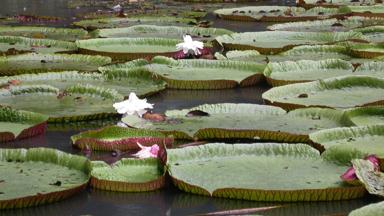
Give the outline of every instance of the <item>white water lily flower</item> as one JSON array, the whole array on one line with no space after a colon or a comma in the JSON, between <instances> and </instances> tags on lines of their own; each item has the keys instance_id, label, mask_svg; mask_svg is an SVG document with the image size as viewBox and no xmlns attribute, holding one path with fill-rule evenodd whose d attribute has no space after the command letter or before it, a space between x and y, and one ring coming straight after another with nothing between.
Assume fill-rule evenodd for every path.
<instances>
[{"instance_id":1,"label":"white water lily flower","mask_svg":"<svg viewBox=\"0 0 384 216\"><path fill-rule=\"evenodd\" d=\"M149 158L157 158L158 153L160 148L159 147L157 144L155 144L149 147L150 146L144 146L137 142L137 144L141 149L140 151L135 154L132 155L134 156L142 159Z\"/></svg>"},{"instance_id":2,"label":"white water lily flower","mask_svg":"<svg viewBox=\"0 0 384 216\"><path fill-rule=\"evenodd\" d=\"M145 109L153 109L153 104L147 103L147 99L139 99L136 95L136 94L132 92L129 96L128 100L123 101L118 103L114 103L113 106L119 114L130 115L137 115L140 117L148 111Z\"/></svg>"},{"instance_id":3,"label":"white water lily flower","mask_svg":"<svg viewBox=\"0 0 384 216\"><path fill-rule=\"evenodd\" d=\"M204 45L203 42L197 41L193 41L191 36L189 35L185 35L184 37L183 35L184 42L177 44L176 47L177 51L183 50L184 55L185 54L189 54L200 55L201 53L199 49L203 49Z\"/></svg>"},{"instance_id":4,"label":"white water lily flower","mask_svg":"<svg viewBox=\"0 0 384 216\"><path fill-rule=\"evenodd\" d=\"M112 9L116 12L120 12L122 10L122 6L119 4L112 7Z\"/></svg>"}]
</instances>

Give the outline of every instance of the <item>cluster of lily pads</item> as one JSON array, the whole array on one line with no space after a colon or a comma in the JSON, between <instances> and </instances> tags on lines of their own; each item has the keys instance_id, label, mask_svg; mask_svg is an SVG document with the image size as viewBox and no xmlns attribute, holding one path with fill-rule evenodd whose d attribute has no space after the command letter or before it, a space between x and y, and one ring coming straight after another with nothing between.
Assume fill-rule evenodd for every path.
<instances>
[{"instance_id":1,"label":"cluster of lily pads","mask_svg":"<svg viewBox=\"0 0 384 216\"><path fill-rule=\"evenodd\" d=\"M384 197L383 161L384 123L384 17L384 6L373 1L351 2L345 1L323 2L299 1L298 5L303 7L264 6L224 9L214 11L220 18L244 21L269 21L286 22L267 27L271 31L237 33L224 29L195 27L196 20L170 17L122 17L80 21L73 24L82 28L73 29L42 27L0 27L0 51L4 56L0 58L0 116L1 120L0 141L5 142L44 134L47 124L65 124L118 117L122 119L118 124L80 133L71 137L72 146L83 150L84 156L78 156L47 148L17 149L0 149L0 189L0 209L27 207L60 200L79 192L88 185L103 190L130 192L148 191L161 189L169 178L180 190L201 195L258 201L279 201L283 202L344 200L363 197L368 193ZM201 90L247 87L268 84L273 87L261 95L267 105L226 103L218 104L206 104L182 110L168 110L165 114L152 112L153 104L138 98L154 94L167 88ZM140 151L112 164L87 158L94 151L124 152L130 150ZM370 209L383 209L383 204L377 204L355 211L350 215L366 215ZM176 145L181 142L192 144Z\"/></svg>"}]
</instances>

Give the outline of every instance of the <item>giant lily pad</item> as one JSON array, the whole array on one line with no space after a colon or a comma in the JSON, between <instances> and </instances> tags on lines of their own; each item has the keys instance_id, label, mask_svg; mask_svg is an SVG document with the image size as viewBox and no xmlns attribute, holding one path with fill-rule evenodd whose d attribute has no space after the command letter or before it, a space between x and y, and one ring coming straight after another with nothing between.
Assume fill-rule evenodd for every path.
<instances>
[{"instance_id":1,"label":"giant lily pad","mask_svg":"<svg viewBox=\"0 0 384 216\"><path fill-rule=\"evenodd\" d=\"M380 25L384 24L384 18L373 18L365 17L353 16L345 19L337 20L339 19L333 19L319 20L300 22L292 22L279 24L275 24L268 27L269 30L288 31L307 31L312 32L335 31L348 31L356 28L376 25Z\"/></svg>"},{"instance_id":2,"label":"giant lily pad","mask_svg":"<svg viewBox=\"0 0 384 216\"><path fill-rule=\"evenodd\" d=\"M155 130L158 130L168 134L172 134L179 139L189 139L193 138L202 140L207 139L251 139L272 140L290 142L304 142L308 141L308 134L314 131L343 126L342 116L342 112L328 109L302 109L287 113L280 108L270 106L249 104L235 104L226 103L220 104L203 105L189 109L179 110L171 110L166 112L167 120L163 122L154 122L131 116L126 117L122 120L132 127ZM205 114L202 116L193 116L195 112Z\"/></svg>"},{"instance_id":3,"label":"giant lily pad","mask_svg":"<svg viewBox=\"0 0 384 216\"><path fill-rule=\"evenodd\" d=\"M262 98L269 104L276 105L288 109L294 109L304 107L326 107L338 109L353 108L353 107L364 106L380 105L384 104L384 79L362 76L347 76L321 80L305 83L300 83L276 87L262 94Z\"/></svg>"},{"instance_id":4,"label":"giant lily pad","mask_svg":"<svg viewBox=\"0 0 384 216\"><path fill-rule=\"evenodd\" d=\"M158 55L173 56L176 52L176 45L181 41L176 39L156 38L107 38L103 39L99 39L81 40L76 42L79 49L81 53L90 54L104 55L109 56L115 60L132 60L141 58L152 57Z\"/></svg>"},{"instance_id":5,"label":"giant lily pad","mask_svg":"<svg viewBox=\"0 0 384 216\"><path fill-rule=\"evenodd\" d=\"M154 37L171 38L178 39L182 38L185 34L191 35L194 39L207 41L212 39L220 35L233 33L234 32L225 29L213 28L190 27L168 26L145 25L138 25L134 26L123 28L101 29L94 32L95 36L109 38L119 38L123 37L138 38Z\"/></svg>"},{"instance_id":6,"label":"giant lily pad","mask_svg":"<svg viewBox=\"0 0 384 216\"><path fill-rule=\"evenodd\" d=\"M327 78L340 76L345 75L351 75L354 69L351 63L343 60L335 59L329 59L327 60L318 61L308 60L301 60L296 62L290 61L274 63L269 63L265 69L264 74L267 78L268 83L274 86L278 86L290 84L294 83L305 82Z\"/></svg>"},{"instance_id":7,"label":"giant lily pad","mask_svg":"<svg viewBox=\"0 0 384 216\"><path fill-rule=\"evenodd\" d=\"M364 126L345 128L337 128L324 130L313 133L309 135L311 140L316 144L320 145L320 148L325 149L324 155L329 158L336 160L341 163L347 164L353 159L359 158L363 158L371 154L375 154L382 160L384 157L384 150L383 146L384 140L384 125L373 125L369 126Z\"/></svg>"},{"instance_id":8,"label":"giant lily pad","mask_svg":"<svg viewBox=\"0 0 384 216\"><path fill-rule=\"evenodd\" d=\"M352 211L348 216L380 216L384 214L384 201L383 201L376 203L367 205L365 206Z\"/></svg>"},{"instance_id":9,"label":"giant lily pad","mask_svg":"<svg viewBox=\"0 0 384 216\"><path fill-rule=\"evenodd\" d=\"M381 26L384 24L376 26L372 26L366 27L353 29L353 31L363 33L365 38L367 38L368 41L374 43L383 43L384 41L384 26Z\"/></svg>"},{"instance_id":10,"label":"giant lily pad","mask_svg":"<svg viewBox=\"0 0 384 216\"><path fill-rule=\"evenodd\" d=\"M234 8L229 8L221 9L214 11L216 15L224 19L246 21L265 21L280 22L306 20L311 20L328 18L340 15L338 9L328 8L323 8L319 7L306 10L303 8L298 7L280 6L250 6L246 7Z\"/></svg>"},{"instance_id":11,"label":"giant lily pad","mask_svg":"<svg viewBox=\"0 0 384 216\"><path fill-rule=\"evenodd\" d=\"M149 95L165 89L165 82L160 80L154 80L151 73L144 70L137 69L137 70L128 72L118 71L114 71L110 73L101 74L97 73L82 73L74 71L52 72L37 74L27 74L5 77L0 77L0 86L7 87L12 86L12 82L21 82L17 85L21 86L49 84L50 85L63 90L71 86L78 84L90 84L96 86L101 86L105 88L115 89L116 91L125 96L128 96L131 91L141 96Z\"/></svg>"},{"instance_id":12,"label":"giant lily pad","mask_svg":"<svg viewBox=\"0 0 384 216\"><path fill-rule=\"evenodd\" d=\"M38 135L44 133L46 128L46 122L49 118L47 116L36 113L24 111L20 111L12 109L8 107L0 107L0 142L15 140L16 139L21 139L30 137Z\"/></svg>"},{"instance_id":13,"label":"giant lily pad","mask_svg":"<svg viewBox=\"0 0 384 216\"><path fill-rule=\"evenodd\" d=\"M142 160L138 159L131 159L125 158L113 164L109 165L101 161L96 161L92 162L91 182L91 186L100 189L104 190L128 192L140 192L156 190L162 188L165 184L165 173L159 164L159 160L151 158Z\"/></svg>"},{"instance_id":14,"label":"giant lily pad","mask_svg":"<svg viewBox=\"0 0 384 216\"><path fill-rule=\"evenodd\" d=\"M14 55L0 58L0 75L12 75L26 73L35 73L51 71L80 70L78 71L95 71L101 66L111 63L111 59L109 57L97 56L82 55L70 54L72 55L64 54L42 54L32 53L30 54Z\"/></svg>"},{"instance_id":15,"label":"giant lily pad","mask_svg":"<svg viewBox=\"0 0 384 216\"><path fill-rule=\"evenodd\" d=\"M79 134L75 135L71 137L72 144L77 147L83 149L87 146L92 149L97 150L107 151L118 150L129 150L133 149L136 150L140 149L136 143L139 143L145 146L156 144L160 144L169 145L173 143L173 138L165 136L163 133L155 131L144 130L140 129L127 128L116 126L111 126L96 130L83 132Z\"/></svg>"},{"instance_id":16,"label":"giant lily pad","mask_svg":"<svg viewBox=\"0 0 384 216\"><path fill-rule=\"evenodd\" d=\"M176 25L185 26L189 24L195 24L197 23L195 19L184 18L180 18L168 16L167 17L163 16L144 16L142 17L138 17L116 18L109 18L95 19L83 20L72 23L76 26L82 27L91 30L105 28L115 28L128 27L136 25L159 25L157 26Z\"/></svg>"},{"instance_id":17,"label":"giant lily pad","mask_svg":"<svg viewBox=\"0 0 384 216\"><path fill-rule=\"evenodd\" d=\"M371 17L384 17L384 5L382 4L376 4L378 5L373 5L355 6L353 5L341 7L339 11L342 13L348 13L353 15Z\"/></svg>"},{"instance_id":18,"label":"giant lily pad","mask_svg":"<svg viewBox=\"0 0 384 216\"><path fill-rule=\"evenodd\" d=\"M20 36L32 38L43 39L43 38L59 40L70 41L74 41L80 39L86 39L88 36L88 32L84 30L80 29L59 28L47 27L24 26L0 26L0 35L5 36Z\"/></svg>"},{"instance_id":19,"label":"giant lily pad","mask_svg":"<svg viewBox=\"0 0 384 216\"><path fill-rule=\"evenodd\" d=\"M322 159L318 151L307 145L299 144L294 145L288 144L267 143L247 144L232 144L215 143L199 146L167 150L167 169L175 185L184 191L209 196L252 200L259 201L318 201L351 199L363 196L366 191L360 186L352 186L344 184L340 179L340 175L347 167Z\"/></svg>"},{"instance_id":20,"label":"giant lily pad","mask_svg":"<svg viewBox=\"0 0 384 216\"><path fill-rule=\"evenodd\" d=\"M377 57L384 56L384 43L375 44L373 43L369 44L353 43L354 44L349 44L349 48L351 52L351 54L357 57L362 58L375 58Z\"/></svg>"},{"instance_id":21,"label":"giant lily pad","mask_svg":"<svg viewBox=\"0 0 384 216\"><path fill-rule=\"evenodd\" d=\"M22 37L12 36L0 36L0 53L9 54L13 54L29 52L46 53L62 53L78 51L77 50L76 44L71 42L54 40L48 39L35 39Z\"/></svg>"},{"instance_id":22,"label":"giant lily pad","mask_svg":"<svg viewBox=\"0 0 384 216\"><path fill-rule=\"evenodd\" d=\"M285 51L299 45L308 45L325 44L329 44L341 41L356 40L364 40L362 33L356 32L301 32L279 31L267 31L263 32L254 32L236 33L229 35L225 35L219 36L215 39L219 44L223 45L226 50L247 50L254 49L258 51L263 54L275 54L282 51Z\"/></svg>"},{"instance_id":23,"label":"giant lily pad","mask_svg":"<svg viewBox=\"0 0 384 216\"><path fill-rule=\"evenodd\" d=\"M362 5L366 5L366 4L370 5L374 5L376 2L376 0L324 0L320 1L316 0L298 0L297 4L306 8L309 8L317 6L326 7L336 7L350 5L358 5L356 6Z\"/></svg>"},{"instance_id":24,"label":"giant lily pad","mask_svg":"<svg viewBox=\"0 0 384 216\"><path fill-rule=\"evenodd\" d=\"M354 124L359 126L372 125L384 124L384 107L359 107L361 108L357 108L346 110L345 113L346 117Z\"/></svg>"},{"instance_id":25,"label":"giant lily pad","mask_svg":"<svg viewBox=\"0 0 384 216\"><path fill-rule=\"evenodd\" d=\"M0 90L0 104L9 106L13 108L35 112L44 114L49 116L49 122L57 122L80 121L105 118L116 114L112 106L114 102L123 100L123 96L119 94L114 90L101 88L88 85L78 85L69 87L60 92L58 88L46 85L25 85L27 86L14 87Z\"/></svg>"},{"instance_id":26,"label":"giant lily pad","mask_svg":"<svg viewBox=\"0 0 384 216\"><path fill-rule=\"evenodd\" d=\"M53 202L64 199L77 193L84 189L88 182L90 169L88 160L84 157L71 155L54 149L36 148L28 150L22 149L0 149L0 170L2 174L0 178L0 209L5 209L26 207L39 205Z\"/></svg>"},{"instance_id":27,"label":"giant lily pad","mask_svg":"<svg viewBox=\"0 0 384 216\"><path fill-rule=\"evenodd\" d=\"M201 59L191 60L175 60L170 58L158 56L152 59L152 64L144 66L145 68L159 76L167 82L169 88L184 89L215 89L232 88L238 86L249 86L254 85L260 81L262 77L262 72L265 66L261 64L237 61L205 60Z\"/></svg>"}]
</instances>

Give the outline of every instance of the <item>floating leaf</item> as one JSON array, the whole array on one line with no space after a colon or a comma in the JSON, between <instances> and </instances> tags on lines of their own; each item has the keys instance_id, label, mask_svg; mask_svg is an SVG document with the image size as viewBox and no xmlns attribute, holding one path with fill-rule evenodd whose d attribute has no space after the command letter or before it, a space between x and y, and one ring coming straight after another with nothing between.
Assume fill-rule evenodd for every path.
<instances>
[{"instance_id":1,"label":"floating leaf","mask_svg":"<svg viewBox=\"0 0 384 216\"><path fill-rule=\"evenodd\" d=\"M244 199L258 201L312 201L335 200L351 199L363 196L366 191L360 186L350 186L342 183L339 176L347 167L335 164L331 161L323 160L318 151L307 145L299 144L294 145L288 144L267 143L247 144L232 144L215 143L206 145L167 150L167 169L175 185L183 191L203 195L227 198ZM272 176L285 176L279 179Z\"/></svg>"},{"instance_id":2,"label":"floating leaf","mask_svg":"<svg viewBox=\"0 0 384 216\"><path fill-rule=\"evenodd\" d=\"M0 209L20 208L34 206L57 201L64 199L85 189L88 183L90 170L89 161L84 157L71 155L54 149L38 148L33 148L28 150L24 149L0 149L0 171L2 174L1 178Z\"/></svg>"},{"instance_id":3,"label":"floating leaf","mask_svg":"<svg viewBox=\"0 0 384 216\"><path fill-rule=\"evenodd\" d=\"M156 190L162 188L165 184L165 173L159 165L159 160L151 158L147 159L130 159L124 158L111 166L101 161L92 161L91 186L100 189L104 190L128 192L142 192Z\"/></svg>"},{"instance_id":4,"label":"floating leaf","mask_svg":"<svg viewBox=\"0 0 384 216\"><path fill-rule=\"evenodd\" d=\"M299 83L276 87L269 90L262 95L263 99L269 104L276 105L288 110L305 107L326 107L338 109L342 109L363 106L371 106L384 104L384 79L362 76L347 76L343 77L332 78L305 83ZM299 96L306 93L308 96L304 98Z\"/></svg>"},{"instance_id":5,"label":"floating leaf","mask_svg":"<svg viewBox=\"0 0 384 216\"><path fill-rule=\"evenodd\" d=\"M15 110L8 107L0 107L0 142L15 140L16 139L21 139L30 137L45 133L46 126L46 122L49 118L47 116L36 113Z\"/></svg>"}]
</instances>

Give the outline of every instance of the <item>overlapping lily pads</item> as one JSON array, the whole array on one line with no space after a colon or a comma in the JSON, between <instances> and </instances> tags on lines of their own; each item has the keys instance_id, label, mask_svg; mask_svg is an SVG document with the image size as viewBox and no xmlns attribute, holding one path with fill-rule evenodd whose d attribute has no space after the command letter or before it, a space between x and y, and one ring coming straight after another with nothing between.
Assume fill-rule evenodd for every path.
<instances>
[{"instance_id":1,"label":"overlapping lily pads","mask_svg":"<svg viewBox=\"0 0 384 216\"><path fill-rule=\"evenodd\" d=\"M163 133L155 131L144 130L140 129L127 128L116 126L110 126L96 130L83 132L79 134L75 135L71 137L72 144L77 147L83 149L87 146L91 149L98 150L106 151L119 150L138 150L139 148L137 144L138 143L145 146L156 144L172 145L174 138L165 136Z\"/></svg>"},{"instance_id":2,"label":"overlapping lily pads","mask_svg":"<svg viewBox=\"0 0 384 216\"><path fill-rule=\"evenodd\" d=\"M363 196L366 190L361 186L353 186L344 184L338 176L349 167L336 164L332 161L324 160L316 150L307 145L299 144L294 145L286 144L261 143L255 144L232 144L215 143L199 146L167 150L167 169L175 185L182 190L187 192L209 196L260 201L318 201L351 199ZM285 176L280 178L275 176Z\"/></svg>"},{"instance_id":3,"label":"overlapping lily pads","mask_svg":"<svg viewBox=\"0 0 384 216\"><path fill-rule=\"evenodd\" d=\"M142 17L138 17L116 18L109 18L95 19L83 20L73 23L74 25L90 30L105 28L115 28L128 27L136 25L159 25L157 26L175 25L184 26L197 24L197 21L194 19L184 18L180 18L168 16L144 16Z\"/></svg>"},{"instance_id":4,"label":"overlapping lily pads","mask_svg":"<svg viewBox=\"0 0 384 216\"><path fill-rule=\"evenodd\" d=\"M172 134L177 139L190 139L192 138L201 140L214 139L253 139L270 140L290 142L307 142L309 133L327 128L339 127L345 125L342 119L342 112L329 109L302 109L287 113L283 109L271 106L248 104L235 104L226 103L220 104L203 105L189 109L179 110L170 110L166 112L167 119L162 122L154 122L131 116L126 117L122 120L131 127L162 131L167 134Z\"/></svg>"},{"instance_id":5,"label":"overlapping lily pads","mask_svg":"<svg viewBox=\"0 0 384 216\"><path fill-rule=\"evenodd\" d=\"M292 22L277 24L268 27L269 30L288 31L306 31L313 32L334 31L348 31L352 29L369 26L378 25L384 25L384 18L375 18L365 17L353 16L345 19L335 19L318 20L312 21L296 22Z\"/></svg>"},{"instance_id":6,"label":"overlapping lily pads","mask_svg":"<svg viewBox=\"0 0 384 216\"><path fill-rule=\"evenodd\" d=\"M337 77L305 83L299 83L276 87L269 90L261 95L267 104L275 105L288 110L305 107L327 107L337 109L343 109L364 106L384 105L384 79L364 76L347 76L345 77Z\"/></svg>"},{"instance_id":7,"label":"overlapping lily pads","mask_svg":"<svg viewBox=\"0 0 384 216\"><path fill-rule=\"evenodd\" d=\"M351 40L364 41L363 33L355 32L301 32L279 31L267 31L263 32L256 32L234 33L236 34L218 36L215 40L227 50L256 50L263 54L275 54L292 48L293 47L301 45L311 45L330 44L338 42Z\"/></svg>"},{"instance_id":8,"label":"overlapping lily pads","mask_svg":"<svg viewBox=\"0 0 384 216\"><path fill-rule=\"evenodd\" d=\"M152 57L158 55L171 56L175 55L176 51L176 45L182 41L176 39L156 38L105 38L103 39L98 39L80 40L76 42L76 43L79 48L80 53L98 55L103 55L108 56L115 60L132 60L141 58Z\"/></svg>"},{"instance_id":9,"label":"overlapping lily pads","mask_svg":"<svg viewBox=\"0 0 384 216\"><path fill-rule=\"evenodd\" d=\"M0 58L0 75L11 75L27 73L37 73L51 71L63 71L67 70L90 71L95 71L101 66L111 63L111 59L109 57L97 56L82 55L72 54L47 54L29 53L31 54L14 55Z\"/></svg>"},{"instance_id":10,"label":"overlapping lily pads","mask_svg":"<svg viewBox=\"0 0 384 216\"><path fill-rule=\"evenodd\" d=\"M63 90L71 86L78 84L90 84L96 86L101 86L105 88L115 89L119 93L125 96L128 96L130 92L134 92L138 95L143 96L149 95L165 89L166 83L161 80L156 80L152 78L153 75L149 72L143 69L143 70L138 69L127 72L123 71L115 71L108 73L101 74L99 73L83 73L75 71L52 72L37 74L26 74L14 76L0 77L0 86L6 87L15 86L11 84L16 82L16 86L41 85L49 83L49 85L53 86L58 89ZM132 61L131 64L135 64Z\"/></svg>"},{"instance_id":11,"label":"overlapping lily pads","mask_svg":"<svg viewBox=\"0 0 384 216\"><path fill-rule=\"evenodd\" d=\"M346 110L345 113L346 117L354 124L359 126L372 125L384 124L384 107L377 106L379 107L363 107Z\"/></svg>"},{"instance_id":12,"label":"overlapping lily pads","mask_svg":"<svg viewBox=\"0 0 384 216\"><path fill-rule=\"evenodd\" d=\"M98 119L104 118L117 115L112 106L114 102L123 100L123 96L119 94L114 90L91 86L89 85L77 85L66 88L62 91L52 86L46 85L27 85L23 86L15 87L0 90L0 104L12 107L12 108L30 111L44 114L49 116L49 122L59 122L80 121Z\"/></svg>"},{"instance_id":13,"label":"overlapping lily pads","mask_svg":"<svg viewBox=\"0 0 384 216\"><path fill-rule=\"evenodd\" d=\"M82 29L57 28L50 27L20 26L0 26L0 35L5 36L21 36L31 38L42 39L46 38L47 39L51 39L67 41L74 41L80 39L85 39L90 36L88 36L88 32Z\"/></svg>"},{"instance_id":14,"label":"overlapping lily pads","mask_svg":"<svg viewBox=\"0 0 384 216\"><path fill-rule=\"evenodd\" d=\"M339 11L342 13L346 13L357 16L376 17L384 17L384 5L382 4L378 4L376 5L368 5L358 6L352 5L341 7Z\"/></svg>"},{"instance_id":15,"label":"overlapping lily pads","mask_svg":"<svg viewBox=\"0 0 384 216\"><path fill-rule=\"evenodd\" d=\"M238 61L206 60L201 59L195 60L175 60L170 58L158 56L152 59L151 64L145 66L145 68L167 82L169 88L182 89L215 89L232 88L238 86L249 86L257 84L262 78L262 72L265 66L264 65L255 63Z\"/></svg>"},{"instance_id":16,"label":"overlapping lily pads","mask_svg":"<svg viewBox=\"0 0 384 216\"><path fill-rule=\"evenodd\" d=\"M345 128L340 128L330 129L324 130L310 134L310 138L314 143L318 144L321 149L326 151L323 153L325 157L330 158L339 162L343 164L349 164L352 159L363 158L371 154L374 154L382 160L383 160L384 156L383 144L384 138L384 125L372 125L368 126L364 126Z\"/></svg>"},{"instance_id":17,"label":"overlapping lily pads","mask_svg":"<svg viewBox=\"0 0 384 216\"><path fill-rule=\"evenodd\" d=\"M317 7L306 10L303 8L298 7L280 6L246 6L248 7L232 8L228 8L220 9L213 12L221 18L226 19L232 20L249 21L264 21L281 22L307 20L311 20L329 18L337 16L340 16L338 9Z\"/></svg>"},{"instance_id":18,"label":"overlapping lily pads","mask_svg":"<svg viewBox=\"0 0 384 216\"><path fill-rule=\"evenodd\" d=\"M46 123L48 119L48 116L36 113L24 111L15 110L8 107L0 107L0 142L15 140L16 139L21 139L30 137L45 133Z\"/></svg>"},{"instance_id":19,"label":"overlapping lily pads","mask_svg":"<svg viewBox=\"0 0 384 216\"><path fill-rule=\"evenodd\" d=\"M25 149L0 149L0 170L2 174L0 178L0 209L20 208L39 205L53 202L64 199L85 189L88 182L90 169L88 160L84 157L71 155L54 149L36 148L27 150Z\"/></svg>"},{"instance_id":20,"label":"overlapping lily pads","mask_svg":"<svg viewBox=\"0 0 384 216\"><path fill-rule=\"evenodd\" d=\"M127 192L143 192L156 190L162 188L165 184L165 172L159 164L158 160L153 158L145 159L131 159L125 158L113 164L109 165L102 161L96 161L92 162L91 182L91 186L100 189L105 190Z\"/></svg>"},{"instance_id":21,"label":"overlapping lily pads","mask_svg":"<svg viewBox=\"0 0 384 216\"><path fill-rule=\"evenodd\" d=\"M45 53L61 53L74 52L78 50L75 43L64 41L55 40L47 39L35 39L23 37L13 36L0 36L0 53L7 54L14 54L30 52Z\"/></svg>"},{"instance_id":22,"label":"overlapping lily pads","mask_svg":"<svg viewBox=\"0 0 384 216\"><path fill-rule=\"evenodd\" d=\"M188 27L172 26L145 25L136 25L129 27L124 28L120 28L104 29L96 30L93 34L98 37L109 38L119 38L123 37L138 38L155 37L168 38L181 39L186 33L196 40L205 40L203 41L211 40L217 36L225 34L230 34L234 32L225 29L215 28Z\"/></svg>"}]
</instances>

